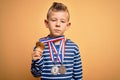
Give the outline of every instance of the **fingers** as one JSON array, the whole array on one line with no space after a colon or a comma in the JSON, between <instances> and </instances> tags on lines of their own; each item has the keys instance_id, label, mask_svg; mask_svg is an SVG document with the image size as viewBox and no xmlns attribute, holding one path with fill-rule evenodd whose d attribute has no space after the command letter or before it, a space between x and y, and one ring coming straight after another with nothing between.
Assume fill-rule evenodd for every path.
<instances>
[{"instance_id":1,"label":"fingers","mask_svg":"<svg viewBox=\"0 0 120 80\"><path fill-rule=\"evenodd\" d=\"M34 50L32 56L33 60L37 60L41 58L43 51L44 50L39 47L38 46L35 50L35 52Z\"/></svg>"},{"instance_id":2,"label":"fingers","mask_svg":"<svg viewBox=\"0 0 120 80\"><path fill-rule=\"evenodd\" d=\"M33 60L37 60L41 58L42 54L40 51L37 50L33 51L33 52L32 56Z\"/></svg>"}]
</instances>

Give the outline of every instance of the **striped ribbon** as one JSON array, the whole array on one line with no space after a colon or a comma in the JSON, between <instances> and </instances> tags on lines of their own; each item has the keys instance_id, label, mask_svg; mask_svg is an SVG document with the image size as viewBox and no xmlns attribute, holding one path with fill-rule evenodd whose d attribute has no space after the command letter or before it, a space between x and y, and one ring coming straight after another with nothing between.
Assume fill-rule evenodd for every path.
<instances>
[{"instance_id":1,"label":"striped ribbon","mask_svg":"<svg viewBox=\"0 0 120 80\"><path fill-rule=\"evenodd\" d=\"M59 36L61 37L53 38L47 37L43 39L39 40L44 43L48 43L49 50L50 54L50 58L51 58L54 64L56 64L56 63L58 59L61 64L62 64L64 59L65 47L65 40L64 36ZM60 42L59 50L56 49L54 42L59 40ZM54 54L56 54L56 60L54 55Z\"/></svg>"}]
</instances>

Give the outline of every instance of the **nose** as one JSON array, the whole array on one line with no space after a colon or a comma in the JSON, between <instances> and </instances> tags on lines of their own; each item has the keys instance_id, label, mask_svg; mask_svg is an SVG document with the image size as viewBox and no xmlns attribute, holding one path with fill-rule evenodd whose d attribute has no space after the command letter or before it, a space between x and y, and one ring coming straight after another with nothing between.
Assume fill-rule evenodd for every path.
<instances>
[{"instance_id":1,"label":"nose","mask_svg":"<svg viewBox=\"0 0 120 80\"><path fill-rule=\"evenodd\" d=\"M60 27L60 22L58 20L56 23L56 27Z\"/></svg>"}]
</instances>

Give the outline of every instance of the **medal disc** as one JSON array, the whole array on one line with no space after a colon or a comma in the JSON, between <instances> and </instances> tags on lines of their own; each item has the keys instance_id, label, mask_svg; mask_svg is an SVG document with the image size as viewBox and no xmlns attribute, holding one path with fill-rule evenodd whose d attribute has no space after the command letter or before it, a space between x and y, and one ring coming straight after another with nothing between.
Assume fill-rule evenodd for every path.
<instances>
[{"instance_id":1,"label":"medal disc","mask_svg":"<svg viewBox=\"0 0 120 80\"><path fill-rule=\"evenodd\" d=\"M59 68L55 65L54 65L51 70L51 73L55 75L57 75L59 71Z\"/></svg>"},{"instance_id":2,"label":"medal disc","mask_svg":"<svg viewBox=\"0 0 120 80\"><path fill-rule=\"evenodd\" d=\"M66 67L63 65L61 65L59 69L59 73L64 74L66 73Z\"/></svg>"}]
</instances>

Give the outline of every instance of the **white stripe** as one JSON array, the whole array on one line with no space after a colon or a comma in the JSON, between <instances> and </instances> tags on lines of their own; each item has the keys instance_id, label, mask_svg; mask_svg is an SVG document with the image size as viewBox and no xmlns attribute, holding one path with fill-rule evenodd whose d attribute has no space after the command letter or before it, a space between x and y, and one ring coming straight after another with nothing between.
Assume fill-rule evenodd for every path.
<instances>
[{"instance_id":1,"label":"white stripe","mask_svg":"<svg viewBox=\"0 0 120 80\"><path fill-rule=\"evenodd\" d=\"M43 43L56 41L57 40L63 39L65 37L60 37L58 38L47 40L42 41Z\"/></svg>"},{"instance_id":2,"label":"white stripe","mask_svg":"<svg viewBox=\"0 0 120 80\"><path fill-rule=\"evenodd\" d=\"M48 42L50 49L49 48L50 52L50 55L52 56L50 56L53 62L54 62L54 59L52 55L53 55L52 52L52 50L50 42Z\"/></svg>"},{"instance_id":3,"label":"white stripe","mask_svg":"<svg viewBox=\"0 0 120 80\"><path fill-rule=\"evenodd\" d=\"M42 76L40 77L45 78L49 80L50 79L62 79L71 78L73 76L69 76L61 77L52 77L54 76L50 77L46 77Z\"/></svg>"}]
</instances>

